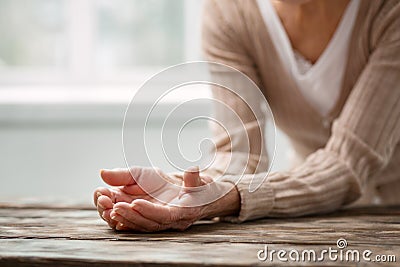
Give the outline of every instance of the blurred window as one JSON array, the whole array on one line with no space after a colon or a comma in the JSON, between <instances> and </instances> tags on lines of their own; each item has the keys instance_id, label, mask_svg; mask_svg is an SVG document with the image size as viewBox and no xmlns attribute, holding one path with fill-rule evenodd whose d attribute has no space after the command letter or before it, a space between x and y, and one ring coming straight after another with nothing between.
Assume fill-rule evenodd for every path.
<instances>
[{"instance_id":1,"label":"blurred window","mask_svg":"<svg viewBox=\"0 0 400 267\"><path fill-rule=\"evenodd\" d=\"M111 67L120 67L138 65L170 65L184 60L184 38L183 33L184 29L183 0L105 0L97 1L96 14L96 25L98 30L95 54L96 60L96 64L104 68Z\"/></svg>"},{"instance_id":2,"label":"blurred window","mask_svg":"<svg viewBox=\"0 0 400 267\"><path fill-rule=\"evenodd\" d=\"M37 66L60 67L65 67L67 64L67 56L68 52L66 47L67 39L65 8L65 1L43 0L0 0L0 66L3 68L8 66L27 67Z\"/></svg>"},{"instance_id":3,"label":"blurred window","mask_svg":"<svg viewBox=\"0 0 400 267\"><path fill-rule=\"evenodd\" d=\"M137 72L142 69L160 68L185 61L199 59L199 22L201 1L197 0L14 0L0 0L0 82L5 80L18 82L29 76L31 80L63 77L67 80L95 80L105 74L111 76L115 73L126 72Z\"/></svg>"}]
</instances>

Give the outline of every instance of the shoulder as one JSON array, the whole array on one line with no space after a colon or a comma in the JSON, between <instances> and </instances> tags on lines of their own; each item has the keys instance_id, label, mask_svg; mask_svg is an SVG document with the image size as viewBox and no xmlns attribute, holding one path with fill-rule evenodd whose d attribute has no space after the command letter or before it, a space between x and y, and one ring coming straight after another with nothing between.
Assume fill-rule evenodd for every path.
<instances>
[{"instance_id":1,"label":"shoulder","mask_svg":"<svg viewBox=\"0 0 400 267\"><path fill-rule=\"evenodd\" d=\"M400 40L400 1L396 0L376 0L374 1L367 1L370 3L369 12L370 24L369 22L370 41L370 45L372 49L377 47L381 43L387 41L391 42L395 40Z\"/></svg>"},{"instance_id":2,"label":"shoulder","mask_svg":"<svg viewBox=\"0 0 400 267\"><path fill-rule=\"evenodd\" d=\"M252 40L257 36L260 29L263 25L263 21L258 7L257 0L205 0L203 8L202 22L203 28L203 37L205 40L210 39L210 33L214 39L223 39L231 43L230 45L243 49L250 53L252 46Z\"/></svg>"},{"instance_id":3,"label":"shoulder","mask_svg":"<svg viewBox=\"0 0 400 267\"><path fill-rule=\"evenodd\" d=\"M223 23L235 28L245 24L247 19L251 18L254 12L258 12L258 6L256 0L204 0L203 15L210 15L221 23Z\"/></svg>"}]
</instances>

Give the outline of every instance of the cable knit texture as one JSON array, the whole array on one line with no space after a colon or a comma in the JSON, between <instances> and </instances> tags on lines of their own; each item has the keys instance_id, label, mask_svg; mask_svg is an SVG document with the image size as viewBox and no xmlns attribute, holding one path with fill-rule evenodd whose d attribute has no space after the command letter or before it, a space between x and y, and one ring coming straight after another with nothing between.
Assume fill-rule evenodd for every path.
<instances>
[{"instance_id":1,"label":"cable knit texture","mask_svg":"<svg viewBox=\"0 0 400 267\"><path fill-rule=\"evenodd\" d=\"M237 165L242 164L240 151L236 151L227 135L221 132L215 132L217 142L217 163L208 172L224 174L221 180L236 183L241 197L241 210L237 217L228 217L224 219L238 222L270 216L296 216L308 214L329 212L352 203L372 203L377 200L384 204L400 203L399 193L400 179L400 2L396 0L365 0L361 2L350 42L349 55L339 100L328 116L323 117L307 103L294 82L283 66L274 47L255 0L206 0L204 9L202 35L204 53L208 60L226 64L243 72L259 86L268 101L274 115L277 126L287 134L297 154L304 159L302 164L286 172L271 173L256 192L249 193L249 186L251 179L262 179L266 174L253 168L246 168L245 174L238 183L238 176L233 171L225 172L224 160L230 152ZM263 150L253 148L261 147L260 133L247 126L247 134L251 147L252 166L256 166L257 157ZM228 95L218 95L223 99L230 99L230 104L240 113L240 104ZM250 126L254 118L245 114L238 114ZM247 166L237 166L240 169Z\"/></svg>"}]
</instances>

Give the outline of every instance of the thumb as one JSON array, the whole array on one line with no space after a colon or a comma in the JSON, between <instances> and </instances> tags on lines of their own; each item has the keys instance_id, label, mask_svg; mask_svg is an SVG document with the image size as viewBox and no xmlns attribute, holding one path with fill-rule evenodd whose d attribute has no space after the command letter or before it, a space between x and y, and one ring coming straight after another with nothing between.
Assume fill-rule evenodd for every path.
<instances>
[{"instance_id":1,"label":"thumb","mask_svg":"<svg viewBox=\"0 0 400 267\"><path fill-rule=\"evenodd\" d=\"M184 187L197 187L202 185L202 181L200 177L199 167L197 166L193 167L191 167L187 169L184 173L183 178L183 183Z\"/></svg>"},{"instance_id":2,"label":"thumb","mask_svg":"<svg viewBox=\"0 0 400 267\"><path fill-rule=\"evenodd\" d=\"M102 169L100 172L101 177L106 184L113 186L117 186L130 185L135 184L135 181L132 176L129 170L129 169L124 168L124 169L117 168L119 169Z\"/></svg>"}]
</instances>

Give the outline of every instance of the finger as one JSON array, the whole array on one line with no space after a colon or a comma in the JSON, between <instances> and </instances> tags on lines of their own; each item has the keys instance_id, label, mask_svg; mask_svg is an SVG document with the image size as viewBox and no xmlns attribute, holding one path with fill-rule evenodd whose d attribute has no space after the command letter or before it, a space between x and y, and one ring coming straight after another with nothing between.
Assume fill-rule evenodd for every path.
<instances>
[{"instance_id":1,"label":"finger","mask_svg":"<svg viewBox=\"0 0 400 267\"><path fill-rule=\"evenodd\" d=\"M144 228L140 226L136 225L128 220L122 216L112 211L111 213L112 219L116 222L116 226L115 229L118 230L124 230L124 229L137 231L144 232L150 232Z\"/></svg>"},{"instance_id":2,"label":"finger","mask_svg":"<svg viewBox=\"0 0 400 267\"><path fill-rule=\"evenodd\" d=\"M112 209L113 205L113 204L110 198L106 196L102 195L98 198L97 205L97 209L100 216L103 220L107 221L106 218L104 218L103 214L105 210L110 209Z\"/></svg>"},{"instance_id":3,"label":"finger","mask_svg":"<svg viewBox=\"0 0 400 267\"><path fill-rule=\"evenodd\" d=\"M113 219L112 221L110 214L114 205L110 198L106 196L103 195L99 197L98 202L98 211L103 220L105 220L108 224L110 227L114 229L116 226L117 221L116 223Z\"/></svg>"},{"instance_id":4,"label":"finger","mask_svg":"<svg viewBox=\"0 0 400 267\"><path fill-rule=\"evenodd\" d=\"M101 177L103 181L112 186L116 186L129 185L135 184L135 180L133 178L129 169L110 169L112 170L106 169L102 169L100 172Z\"/></svg>"},{"instance_id":5,"label":"finger","mask_svg":"<svg viewBox=\"0 0 400 267\"><path fill-rule=\"evenodd\" d=\"M132 202L132 208L138 212L144 217L158 223L162 224L167 224L172 222L172 219L176 217L169 206L164 206L157 204L155 204L146 200L141 199L137 199Z\"/></svg>"},{"instance_id":6,"label":"finger","mask_svg":"<svg viewBox=\"0 0 400 267\"><path fill-rule=\"evenodd\" d=\"M129 230L131 230L122 223L115 220L110 220L115 224L111 225L109 224L110 227L115 230L125 231Z\"/></svg>"},{"instance_id":7,"label":"finger","mask_svg":"<svg viewBox=\"0 0 400 267\"><path fill-rule=\"evenodd\" d=\"M104 210L102 214L102 218L107 222L110 227L110 228L115 229L117 224L117 220L116 222L115 220L111 219L111 215L112 209L107 209L105 210Z\"/></svg>"},{"instance_id":8,"label":"finger","mask_svg":"<svg viewBox=\"0 0 400 267\"><path fill-rule=\"evenodd\" d=\"M162 228L160 224L148 219L144 217L137 211L132 208L132 205L125 203L118 203L113 209L113 210L116 214L120 215L132 223L149 231L158 231Z\"/></svg>"},{"instance_id":9,"label":"finger","mask_svg":"<svg viewBox=\"0 0 400 267\"><path fill-rule=\"evenodd\" d=\"M193 221L183 220L178 220L167 224L165 223L156 223L145 218L138 213L133 217L129 217L134 215L134 213L128 213L131 215L125 216L123 215L124 211L121 209L116 210L114 208L111 214L112 214L112 218L116 221L120 223L125 227L128 227L134 230L145 232L153 232L162 231L168 229L176 229L181 231L185 230L193 224ZM119 227L117 222L117 230L119 230L118 227Z\"/></svg>"},{"instance_id":10,"label":"finger","mask_svg":"<svg viewBox=\"0 0 400 267\"><path fill-rule=\"evenodd\" d=\"M95 189L94 194L94 202L95 206L97 206L97 202L99 197L102 195L108 196L111 200L113 197L113 193L107 188L103 187L99 187Z\"/></svg>"},{"instance_id":11,"label":"finger","mask_svg":"<svg viewBox=\"0 0 400 267\"><path fill-rule=\"evenodd\" d=\"M131 229L122 223L117 223L115 229L115 230L122 231L127 231L131 230Z\"/></svg>"},{"instance_id":12,"label":"finger","mask_svg":"<svg viewBox=\"0 0 400 267\"><path fill-rule=\"evenodd\" d=\"M113 203L122 202L124 202L131 203L133 199L140 198L149 198L141 188L137 185L131 185L129 186L122 186L119 188L115 188L111 189L102 187L97 188L94 192L94 201L96 208L97 206L98 198L103 195L109 197Z\"/></svg>"},{"instance_id":13,"label":"finger","mask_svg":"<svg viewBox=\"0 0 400 267\"><path fill-rule=\"evenodd\" d=\"M140 196L147 195L147 194L139 185L135 184L131 185L129 185L121 187L121 190L128 194L130 194L136 196Z\"/></svg>"},{"instance_id":14,"label":"finger","mask_svg":"<svg viewBox=\"0 0 400 267\"><path fill-rule=\"evenodd\" d=\"M199 168L200 167L197 166L189 168L184 172L183 179L183 187L179 193L178 198L179 199L180 199L186 194L192 192L196 192L201 191L205 189L205 188L201 186L206 184L200 176Z\"/></svg>"},{"instance_id":15,"label":"finger","mask_svg":"<svg viewBox=\"0 0 400 267\"><path fill-rule=\"evenodd\" d=\"M202 185L202 181L200 177L199 168L198 166L194 166L196 167L191 167L187 169L184 173L183 177L183 181L184 187L197 187Z\"/></svg>"},{"instance_id":16,"label":"finger","mask_svg":"<svg viewBox=\"0 0 400 267\"><path fill-rule=\"evenodd\" d=\"M97 204L99 205L96 205L104 209L112 209L114 205L111 199L110 198L110 197L103 195L101 195L98 199Z\"/></svg>"}]
</instances>

